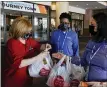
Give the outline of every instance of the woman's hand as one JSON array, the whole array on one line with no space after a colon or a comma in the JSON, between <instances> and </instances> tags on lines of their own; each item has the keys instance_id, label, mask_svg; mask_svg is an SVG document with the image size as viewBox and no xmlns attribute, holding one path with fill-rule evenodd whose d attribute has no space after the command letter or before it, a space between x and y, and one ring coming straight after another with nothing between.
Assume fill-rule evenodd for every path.
<instances>
[{"instance_id":1,"label":"woman's hand","mask_svg":"<svg viewBox=\"0 0 107 87\"><path fill-rule=\"evenodd\" d=\"M52 57L59 59L61 59L64 55L64 54L57 52L59 53L54 53L53 52Z\"/></svg>"},{"instance_id":2,"label":"woman's hand","mask_svg":"<svg viewBox=\"0 0 107 87\"><path fill-rule=\"evenodd\" d=\"M50 44L42 44L40 49L43 51L47 51L51 49L52 48Z\"/></svg>"},{"instance_id":3,"label":"woman's hand","mask_svg":"<svg viewBox=\"0 0 107 87\"><path fill-rule=\"evenodd\" d=\"M51 48L52 50L52 48L50 44L46 44L46 46L45 51L49 51Z\"/></svg>"}]
</instances>

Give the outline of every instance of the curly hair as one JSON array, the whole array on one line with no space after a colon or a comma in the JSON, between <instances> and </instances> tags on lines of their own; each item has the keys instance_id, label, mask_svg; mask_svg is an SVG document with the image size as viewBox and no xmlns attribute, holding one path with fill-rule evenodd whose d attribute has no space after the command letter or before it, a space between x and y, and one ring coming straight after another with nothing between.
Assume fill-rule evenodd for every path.
<instances>
[{"instance_id":1,"label":"curly hair","mask_svg":"<svg viewBox=\"0 0 107 87\"><path fill-rule=\"evenodd\" d=\"M68 13L65 12L61 14L59 18L60 20L64 18L67 18L70 22L71 20L71 15Z\"/></svg>"}]
</instances>

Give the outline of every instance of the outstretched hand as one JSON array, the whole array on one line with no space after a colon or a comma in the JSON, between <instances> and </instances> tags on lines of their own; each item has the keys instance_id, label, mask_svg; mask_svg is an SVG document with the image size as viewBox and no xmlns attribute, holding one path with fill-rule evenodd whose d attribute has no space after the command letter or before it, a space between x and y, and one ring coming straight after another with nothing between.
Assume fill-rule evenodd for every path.
<instances>
[{"instance_id":1,"label":"outstretched hand","mask_svg":"<svg viewBox=\"0 0 107 87\"><path fill-rule=\"evenodd\" d=\"M49 44L42 44L40 49L42 50L40 51L50 51L48 50L52 49L51 45Z\"/></svg>"}]
</instances>

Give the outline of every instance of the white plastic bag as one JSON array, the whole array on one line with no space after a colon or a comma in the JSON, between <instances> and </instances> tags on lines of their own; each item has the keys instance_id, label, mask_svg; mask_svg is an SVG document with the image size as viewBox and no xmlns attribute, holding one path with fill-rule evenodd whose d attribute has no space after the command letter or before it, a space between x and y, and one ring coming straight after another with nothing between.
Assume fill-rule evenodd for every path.
<instances>
[{"instance_id":1,"label":"white plastic bag","mask_svg":"<svg viewBox=\"0 0 107 87\"><path fill-rule=\"evenodd\" d=\"M83 80L83 79L86 74L84 68L80 65L78 66L74 64L71 64L72 69L71 67L72 70L71 70L73 77L72 75L72 79Z\"/></svg>"},{"instance_id":2,"label":"white plastic bag","mask_svg":"<svg viewBox=\"0 0 107 87\"><path fill-rule=\"evenodd\" d=\"M47 83L48 86L50 86L50 87L69 87L71 85L69 83L70 82L70 77L69 77L70 76L70 71L71 69L70 69L70 63L72 63L70 62L70 57L68 57L64 55L62 59L60 59L60 61L58 63L54 65L53 69L51 70ZM63 64L64 61L66 59L66 63L65 64ZM62 64L63 64L63 65ZM69 69L70 69L70 70Z\"/></svg>"},{"instance_id":3,"label":"white plastic bag","mask_svg":"<svg viewBox=\"0 0 107 87\"><path fill-rule=\"evenodd\" d=\"M34 64L30 65L28 69L29 73L30 76L33 77L37 77L48 76L52 68L53 64L52 60L49 53L46 54L48 55L44 58L41 58L37 60Z\"/></svg>"}]
</instances>

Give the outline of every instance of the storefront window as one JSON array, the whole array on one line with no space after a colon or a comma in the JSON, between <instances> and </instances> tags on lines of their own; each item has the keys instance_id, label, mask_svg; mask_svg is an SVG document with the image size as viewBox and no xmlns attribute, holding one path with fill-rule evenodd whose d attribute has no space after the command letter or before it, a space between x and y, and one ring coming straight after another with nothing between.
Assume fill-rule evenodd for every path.
<instances>
[{"instance_id":1,"label":"storefront window","mask_svg":"<svg viewBox=\"0 0 107 87\"><path fill-rule=\"evenodd\" d=\"M73 12L71 16L73 20L74 19L78 19L83 20L83 14L74 13Z\"/></svg>"},{"instance_id":2,"label":"storefront window","mask_svg":"<svg viewBox=\"0 0 107 87\"><path fill-rule=\"evenodd\" d=\"M79 19L79 14L73 13L72 14L72 19Z\"/></svg>"},{"instance_id":3,"label":"storefront window","mask_svg":"<svg viewBox=\"0 0 107 87\"><path fill-rule=\"evenodd\" d=\"M44 41L48 40L47 31L47 18L39 18L35 17L34 20L34 38L40 40L40 41Z\"/></svg>"},{"instance_id":4,"label":"storefront window","mask_svg":"<svg viewBox=\"0 0 107 87\"><path fill-rule=\"evenodd\" d=\"M1 37L2 35L1 41L5 43L9 38L9 32L8 32L13 21L18 17L23 17L29 20L33 27L34 32L33 36L34 34L34 38L39 39L39 41L46 41L48 40L49 32L47 31L49 31L48 27L49 29L49 25L48 23L50 22L48 22L49 20L49 7L47 6L37 4L24 2L23 1L21 2L17 1L19 2L11 1L2 1L2 11L4 14L4 18L2 17L5 21L1 23L5 23L1 25L4 25L1 28L2 32L0 33L2 33ZM5 41L4 39L5 37Z\"/></svg>"},{"instance_id":5,"label":"storefront window","mask_svg":"<svg viewBox=\"0 0 107 87\"><path fill-rule=\"evenodd\" d=\"M51 31L55 30L55 25L56 27L55 22L55 18L51 18Z\"/></svg>"},{"instance_id":6,"label":"storefront window","mask_svg":"<svg viewBox=\"0 0 107 87\"><path fill-rule=\"evenodd\" d=\"M83 20L83 15L80 14L80 20Z\"/></svg>"},{"instance_id":7,"label":"storefront window","mask_svg":"<svg viewBox=\"0 0 107 87\"><path fill-rule=\"evenodd\" d=\"M75 13L71 13L72 23L71 22L72 30L78 32L76 31L80 31L81 36L83 33L83 14Z\"/></svg>"}]
</instances>

